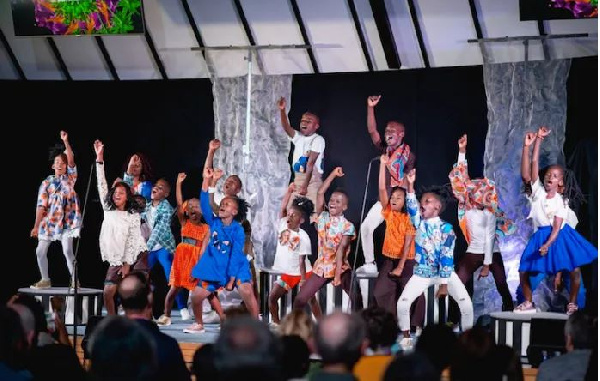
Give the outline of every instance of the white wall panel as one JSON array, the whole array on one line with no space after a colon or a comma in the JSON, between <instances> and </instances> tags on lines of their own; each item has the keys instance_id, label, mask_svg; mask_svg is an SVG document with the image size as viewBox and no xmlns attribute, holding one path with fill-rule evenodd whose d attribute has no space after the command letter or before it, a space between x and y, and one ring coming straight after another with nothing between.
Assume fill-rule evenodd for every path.
<instances>
[{"instance_id":1,"label":"white wall panel","mask_svg":"<svg viewBox=\"0 0 600 381\"><path fill-rule=\"evenodd\" d=\"M385 0L387 11L390 19L390 23L396 46L401 63L403 69L424 68L424 64L415 31L415 27L411 18L408 5L406 0Z\"/></svg>"},{"instance_id":2,"label":"white wall panel","mask_svg":"<svg viewBox=\"0 0 600 381\"><path fill-rule=\"evenodd\" d=\"M111 57L120 79L125 80L135 80L158 79L162 78L158 69L155 65L150 49L147 44L144 36L140 35L134 35L130 36L104 36L103 39L107 50Z\"/></svg>"},{"instance_id":3,"label":"white wall panel","mask_svg":"<svg viewBox=\"0 0 600 381\"><path fill-rule=\"evenodd\" d=\"M379 32L373 16L373 12L369 2L369 0L354 0L355 2L357 13L361 22L361 26L373 64L375 71L380 71L389 70L383 47L379 36Z\"/></svg>"},{"instance_id":4,"label":"white wall panel","mask_svg":"<svg viewBox=\"0 0 600 381\"><path fill-rule=\"evenodd\" d=\"M110 80L112 77L106 65L100 49L92 36L55 36L53 38L58 49L73 80Z\"/></svg>"}]
</instances>

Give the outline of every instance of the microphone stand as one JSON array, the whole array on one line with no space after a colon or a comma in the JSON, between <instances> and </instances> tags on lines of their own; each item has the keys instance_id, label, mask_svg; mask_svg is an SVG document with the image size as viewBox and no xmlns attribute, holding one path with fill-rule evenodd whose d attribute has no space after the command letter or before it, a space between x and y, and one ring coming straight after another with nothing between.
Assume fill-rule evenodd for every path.
<instances>
[{"instance_id":1,"label":"microphone stand","mask_svg":"<svg viewBox=\"0 0 600 381\"><path fill-rule=\"evenodd\" d=\"M355 272L356 264L361 237L360 231L359 230L354 253L354 258L352 266L352 270L350 286L350 291L349 300L348 304L352 302L355 291L355 280L356 282ZM377 156L370 160L367 171L364 191L361 209L360 218L360 223L362 223L364 216L366 204L371 168L373 163L381 157ZM367 308L364 305L363 308Z\"/></svg>"},{"instance_id":2,"label":"microphone stand","mask_svg":"<svg viewBox=\"0 0 600 381\"><path fill-rule=\"evenodd\" d=\"M73 268L73 278L72 280L74 305L73 312L73 346L75 350L77 346L78 313L78 291L79 287L77 266L78 260L77 261L80 244L81 236L81 232L83 227L83 223L85 215L92 177L94 170L95 165L95 161L93 161L90 171L90 174L87 183L82 212L80 232L80 236L77 240L75 249L74 253Z\"/></svg>"}]
</instances>

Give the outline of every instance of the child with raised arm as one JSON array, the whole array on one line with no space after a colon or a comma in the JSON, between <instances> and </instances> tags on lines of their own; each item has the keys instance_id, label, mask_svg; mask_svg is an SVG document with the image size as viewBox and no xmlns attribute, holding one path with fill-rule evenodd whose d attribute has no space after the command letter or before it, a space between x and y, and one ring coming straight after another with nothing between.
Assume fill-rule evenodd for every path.
<instances>
[{"instance_id":1,"label":"child with raised arm","mask_svg":"<svg viewBox=\"0 0 600 381\"><path fill-rule=\"evenodd\" d=\"M96 154L96 167L98 191L104 212L104 216L99 237L99 244L102 260L110 263L105 277L103 299L108 315L116 315L115 297L120 280L129 273L130 269L136 262L140 254L146 250L146 242L142 236L140 226L140 215L139 205L134 198L130 185L122 181L115 182L109 192L105 176L104 165L104 144L98 139L94 143L94 150Z\"/></svg>"},{"instance_id":2,"label":"child with raised arm","mask_svg":"<svg viewBox=\"0 0 600 381\"><path fill-rule=\"evenodd\" d=\"M388 158L386 166L386 188L389 195L391 188L402 187L406 187L404 179L405 174L414 168L416 159L414 153L412 153L409 145L404 143L405 129L404 125L397 121L389 121L385 128L384 140L378 131L374 110L375 106L379 103L381 96L369 96L367 100L367 128L373 144ZM374 258L374 248L373 235L374 231L384 220L382 213L383 208L380 202L376 202L371 208L362 222L361 227L361 242L365 263L356 270L359 273L373 273L377 272L377 266Z\"/></svg>"},{"instance_id":3,"label":"child with raised arm","mask_svg":"<svg viewBox=\"0 0 600 381\"><path fill-rule=\"evenodd\" d=\"M244 239L244 231L239 221L245 217L246 205L244 200L232 197L226 197L221 202L218 216L214 216L207 191L213 176L213 169L205 167L203 175L202 189L200 197L200 205L202 213L210 229L208 245L197 263L192 270L192 276L199 280L191 295L195 323L183 330L188 333L199 333L204 332L202 317L202 302L216 291L226 287L232 288L236 279L239 264L245 257L243 251Z\"/></svg>"},{"instance_id":4,"label":"child with raised arm","mask_svg":"<svg viewBox=\"0 0 600 381\"><path fill-rule=\"evenodd\" d=\"M514 233L515 225L508 219L499 207L495 183L486 177L478 179L471 179L469 175L466 157L467 135L465 134L458 141L459 152L458 159L449 174L453 193L458 202L458 215L459 225L468 244L467 251L458 265L458 276L465 285L472 279L475 271L480 267L482 268L478 279L488 277L491 270L498 291L502 299L502 311L513 311L513 301L508 286L501 253L499 247L499 238Z\"/></svg>"},{"instance_id":5,"label":"child with raised arm","mask_svg":"<svg viewBox=\"0 0 600 381\"><path fill-rule=\"evenodd\" d=\"M130 156L127 162L124 175L123 180L131 185L133 193L142 195L148 202L151 200L152 187L152 168L148 158L140 152L136 152Z\"/></svg>"},{"instance_id":6,"label":"child with raised arm","mask_svg":"<svg viewBox=\"0 0 600 381\"><path fill-rule=\"evenodd\" d=\"M288 202L296 187L291 183L282 201L278 231L278 240L273 269L282 273L275 282L268 298L270 312L273 324L278 325L280 322L277 301L300 283L301 287L312 274L312 268L308 256L312 253L310 236L299 226L309 219L313 212L314 207L311 201L304 197L298 197L293 200L292 207L288 209ZM317 299L314 296L309 300L314 316L319 320L322 314Z\"/></svg>"},{"instance_id":7,"label":"child with raised arm","mask_svg":"<svg viewBox=\"0 0 600 381\"><path fill-rule=\"evenodd\" d=\"M50 244L54 241L60 241L67 266L71 279L71 287L75 286L72 279L74 266L73 237L79 237L81 222L81 215L78 196L74 188L78 175L73 152L68 140L68 132L60 131L60 137L64 146L54 147L50 153L54 174L47 177L39 187L34 225L30 232L30 236L38 239L38 244L36 248L36 254L38 266L41 275L41 279L30 287L40 289L51 288L51 281L49 275L47 254Z\"/></svg>"},{"instance_id":8,"label":"child with raised arm","mask_svg":"<svg viewBox=\"0 0 600 381\"><path fill-rule=\"evenodd\" d=\"M415 240L417 265L412 276L406 285L397 303L397 313L400 329L405 336L400 343L402 347L411 346L409 313L412 302L430 286L435 284L440 285L435 297L452 296L460 308L462 330L465 331L473 326L473 308L471 299L464 285L454 271L454 263L453 254L456 237L451 224L438 217L445 208L447 199L451 197L443 187L432 187L423 191L419 203L416 197L414 187L416 176L416 170L414 169L406 175L408 186L406 199L407 209L412 223L416 230Z\"/></svg>"},{"instance_id":9,"label":"child with raised arm","mask_svg":"<svg viewBox=\"0 0 600 381\"><path fill-rule=\"evenodd\" d=\"M294 129L290 124L286 112L286 108L287 104L286 99L281 97L278 103L280 111L281 124L289 138L294 145L293 156L293 164L294 182L295 188L294 197L290 198L288 207L296 196L304 196L308 198L316 205L317 203L317 194L322 182L322 177L324 170L323 157L324 159L325 142L324 138L315 132L320 128L319 117L315 114L308 111L303 114L300 123L299 130Z\"/></svg>"},{"instance_id":10,"label":"child with raised arm","mask_svg":"<svg viewBox=\"0 0 600 381\"><path fill-rule=\"evenodd\" d=\"M546 127L540 127L536 133L527 133L524 141L521 164L521 175L524 182L531 184L531 194L530 198L531 210L529 217L532 221L534 233L530 238L521 258L519 267L521 286L525 301L515 308L514 313L536 313L536 308L532 301L532 290L530 282L530 276L537 273L556 274L556 286L560 283L562 272L568 272L570 276L570 291L567 314L572 314L578 309L577 298L581 281L580 266L590 263L598 257L598 250L574 229L578 221L570 205L583 201L583 195L572 173L556 163L545 168L542 183L538 177L540 145L543 139L551 133ZM529 153L532 143L534 145L530 160Z\"/></svg>"},{"instance_id":11,"label":"child with raised arm","mask_svg":"<svg viewBox=\"0 0 600 381\"><path fill-rule=\"evenodd\" d=\"M164 310L164 314L159 317L156 324L167 326L171 324L171 314L172 306L178 292L184 289L193 291L197 284L197 279L193 278L191 274L193 268L208 245L209 237L209 229L207 224L203 222L199 199L194 198L184 201L182 191L182 183L187 177L185 173L179 173L177 178L176 187L177 216L181 226L181 233L182 241L177 245L171 268L169 282L170 288L165 298Z\"/></svg>"},{"instance_id":12,"label":"child with raised arm","mask_svg":"<svg viewBox=\"0 0 600 381\"><path fill-rule=\"evenodd\" d=\"M351 297L353 309L362 309L362 299L359 291L352 292L352 271L348 262L348 256L350 249L350 242L355 238L355 229L353 224L345 218L343 214L348 208L348 195L342 190L338 188L331 195L325 211L325 193L329 188L334 179L344 175L342 168L337 166L330 174L319 188L316 207L317 218L316 225L318 236L318 258L314 264L312 270L313 274L306 281L296 297L293 305L293 309L303 309L311 298L328 283L332 282L334 286L341 286Z\"/></svg>"},{"instance_id":13,"label":"child with raised arm","mask_svg":"<svg viewBox=\"0 0 600 381\"><path fill-rule=\"evenodd\" d=\"M389 197L386 182L386 170L389 158L384 153L380 158L379 181L379 201L383 209L382 215L386 223L385 237L382 250L383 262L374 286L373 295L377 306L384 308L395 316L397 315L396 303L406 284L413 274L413 270L416 263L415 258L415 229L406 210L405 203L406 190L401 187L393 187ZM413 313L411 317L411 325L417 327L423 327L425 307L425 297L420 295L413 307Z\"/></svg>"}]
</instances>

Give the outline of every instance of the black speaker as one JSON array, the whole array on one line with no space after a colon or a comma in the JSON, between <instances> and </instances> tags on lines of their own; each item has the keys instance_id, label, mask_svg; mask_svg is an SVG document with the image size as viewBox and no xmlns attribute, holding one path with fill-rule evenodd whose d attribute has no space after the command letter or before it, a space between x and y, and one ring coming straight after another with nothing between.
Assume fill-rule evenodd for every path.
<instances>
[{"instance_id":1,"label":"black speaker","mask_svg":"<svg viewBox=\"0 0 600 381\"><path fill-rule=\"evenodd\" d=\"M530 342L527 351L527 357L530 364L536 368L546 359L565 353L565 344L564 329L566 320L560 319L556 319L538 318L532 317L530 328Z\"/></svg>"}]
</instances>

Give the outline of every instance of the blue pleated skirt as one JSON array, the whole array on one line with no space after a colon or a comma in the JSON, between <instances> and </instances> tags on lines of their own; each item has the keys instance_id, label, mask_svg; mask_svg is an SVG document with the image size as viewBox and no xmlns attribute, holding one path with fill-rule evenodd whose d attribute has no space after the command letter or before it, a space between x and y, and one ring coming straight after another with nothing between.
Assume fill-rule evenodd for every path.
<instances>
[{"instance_id":1,"label":"blue pleated skirt","mask_svg":"<svg viewBox=\"0 0 600 381\"><path fill-rule=\"evenodd\" d=\"M542 256L538 250L547 240L551 233L552 227L548 226L540 227L531 237L521 257L519 269L520 272L555 274L560 271L572 271L576 268L590 263L598 258L598 250L578 232L567 224L560 230L556 240L550 247L546 255Z\"/></svg>"}]
</instances>

